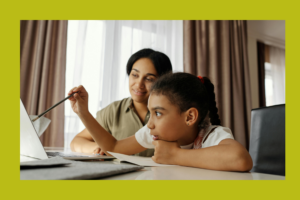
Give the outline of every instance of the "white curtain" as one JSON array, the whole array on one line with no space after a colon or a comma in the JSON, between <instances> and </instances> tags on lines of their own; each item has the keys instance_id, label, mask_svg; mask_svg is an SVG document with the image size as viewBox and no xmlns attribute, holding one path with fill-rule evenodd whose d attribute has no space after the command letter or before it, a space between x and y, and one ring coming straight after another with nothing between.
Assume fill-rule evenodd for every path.
<instances>
[{"instance_id":1,"label":"white curtain","mask_svg":"<svg viewBox=\"0 0 300 200\"><path fill-rule=\"evenodd\" d=\"M82 85L86 88L89 94L89 111L96 116L96 112L113 102L130 96L128 85L128 77L126 73L126 65L129 58L132 54L143 48L151 48L164 53L169 56L173 67L173 71L183 71L183 22L178 20L173 21L167 20L146 21L134 20L110 20L106 21L96 20L90 20L86 21L80 20L70 20L68 23L67 63L66 78L66 93L75 86ZM65 148L69 148L70 143L76 134L85 128L77 116L71 109L68 102L65 108Z\"/></svg>"},{"instance_id":2,"label":"white curtain","mask_svg":"<svg viewBox=\"0 0 300 200\"><path fill-rule=\"evenodd\" d=\"M271 74L273 81L273 101L274 105L279 104L285 104L285 50L280 48L270 46L270 58L271 70Z\"/></svg>"}]
</instances>

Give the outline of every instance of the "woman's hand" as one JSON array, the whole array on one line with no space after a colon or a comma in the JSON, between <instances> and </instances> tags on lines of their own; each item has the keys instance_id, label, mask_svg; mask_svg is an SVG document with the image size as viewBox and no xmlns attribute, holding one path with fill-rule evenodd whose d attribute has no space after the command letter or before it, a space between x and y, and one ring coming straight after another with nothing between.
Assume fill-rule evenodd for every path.
<instances>
[{"instance_id":1,"label":"woman's hand","mask_svg":"<svg viewBox=\"0 0 300 200\"><path fill-rule=\"evenodd\" d=\"M102 151L100 147L96 147L93 152L93 154L104 155L106 155L104 151Z\"/></svg>"},{"instance_id":2,"label":"woman's hand","mask_svg":"<svg viewBox=\"0 0 300 200\"><path fill-rule=\"evenodd\" d=\"M156 140L151 143L155 146L154 156L152 156L152 160L157 163L166 164L175 164L175 160L176 156L178 150L180 150L180 147L177 142L169 142L161 140Z\"/></svg>"},{"instance_id":3,"label":"woman's hand","mask_svg":"<svg viewBox=\"0 0 300 200\"><path fill-rule=\"evenodd\" d=\"M77 93L73 95L73 96L69 98L71 105L72 108L75 113L79 115L85 114L89 112L88 109L88 94L84 87L81 85L77 87L75 87L69 91L68 95L70 95L75 92L77 92Z\"/></svg>"}]
</instances>

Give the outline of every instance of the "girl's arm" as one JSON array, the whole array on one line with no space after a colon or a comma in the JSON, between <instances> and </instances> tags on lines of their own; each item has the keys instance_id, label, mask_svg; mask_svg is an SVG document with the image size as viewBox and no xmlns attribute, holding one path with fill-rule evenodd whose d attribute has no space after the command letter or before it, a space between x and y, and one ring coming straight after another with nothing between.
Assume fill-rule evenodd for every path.
<instances>
[{"instance_id":1,"label":"girl's arm","mask_svg":"<svg viewBox=\"0 0 300 200\"><path fill-rule=\"evenodd\" d=\"M177 143L171 142L167 142L158 140L153 142L155 146L155 155L153 156L153 160L158 163L171 164L186 166L202 168L215 170L230 171L250 171L253 165L251 157L248 152L241 144L236 141L232 139L223 139L218 145L200 149L180 149Z\"/></svg>"},{"instance_id":2,"label":"girl's arm","mask_svg":"<svg viewBox=\"0 0 300 200\"><path fill-rule=\"evenodd\" d=\"M90 134L92 138L101 149L103 151L108 155L107 151L126 154L129 155L141 152L147 150L139 144L136 140L134 135L125 139L118 141L99 124L96 120L90 113L88 110L88 93L82 85L78 87L74 88L68 93L69 95L75 92L79 92L74 95L74 96L69 98L73 111L78 115L85 126L87 130Z\"/></svg>"},{"instance_id":3,"label":"girl's arm","mask_svg":"<svg viewBox=\"0 0 300 200\"><path fill-rule=\"evenodd\" d=\"M79 116L84 125L91 135L94 140L98 145L101 149L103 151L108 155L107 151L108 151L130 155L138 153L143 151L147 149L143 147L136 141L135 135L118 141L99 124L96 120L90 113L85 113L87 114L79 115Z\"/></svg>"}]
</instances>

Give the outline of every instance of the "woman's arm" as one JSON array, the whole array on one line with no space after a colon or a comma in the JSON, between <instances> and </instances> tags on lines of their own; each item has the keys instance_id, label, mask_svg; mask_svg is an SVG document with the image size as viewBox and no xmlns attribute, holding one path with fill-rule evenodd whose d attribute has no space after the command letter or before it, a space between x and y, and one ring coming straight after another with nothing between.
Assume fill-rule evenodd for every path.
<instances>
[{"instance_id":1,"label":"woman's arm","mask_svg":"<svg viewBox=\"0 0 300 200\"><path fill-rule=\"evenodd\" d=\"M118 141L99 124L96 120L89 112L85 114L79 116L81 120L91 135L94 141L98 144L102 151L103 151L108 155L110 155L106 152L109 151L117 153L121 153L129 155L135 154L143 151L147 149L143 147L136 141L135 135Z\"/></svg>"},{"instance_id":2,"label":"woman's arm","mask_svg":"<svg viewBox=\"0 0 300 200\"><path fill-rule=\"evenodd\" d=\"M218 145L200 149L181 149L175 142L155 141L153 143L155 146L155 155L153 156L153 160L158 163L171 164L186 166L202 168L215 170L230 171L250 171L253 165L251 157L248 152L241 144L236 141L232 139L223 139Z\"/></svg>"},{"instance_id":3,"label":"woman's arm","mask_svg":"<svg viewBox=\"0 0 300 200\"><path fill-rule=\"evenodd\" d=\"M90 134L87 129L84 129L84 130L77 134L73 139L70 144L71 150L75 152L88 153L94 153L94 149L95 150L100 147L95 143L95 142Z\"/></svg>"},{"instance_id":4,"label":"woman's arm","mask_svg":"<svg viewBox=\"0 0 300 200\"><path fill-rule=\"evenodd\" d=\"M85 126L88 132L92 138L101 149L103 151L108 155L107 151L126 154L130 155L147 150L139 144L136 140L134 135L125 139L118 141L98 123L94 117L90 113L88 110L88 94L83 86L81 86L72 89L69 93L70 95L74 92L78 92L73 97L69 98L73 110L79 117Z\"/></svg>"}]
</instances>

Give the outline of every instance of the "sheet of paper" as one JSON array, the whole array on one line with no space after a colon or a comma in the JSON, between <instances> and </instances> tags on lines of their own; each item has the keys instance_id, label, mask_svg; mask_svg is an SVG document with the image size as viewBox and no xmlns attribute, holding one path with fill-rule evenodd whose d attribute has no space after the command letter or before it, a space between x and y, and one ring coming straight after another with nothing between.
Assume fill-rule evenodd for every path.
<instances>
[{"instance_id":1,"label":"sheet of paper","mask_svg":"<svg viewBox=\"0 0 300 200\"><path fill-rule=\"evenodd\" d=\"M159 164L154 162L151 157L147 157L133 156L124 155L124 154L109 152L109 151L107 152L121 161L125 161L136 164L142 166L171 166L173 165Z\"/></svg>"},{"instance_id":2,"label":"sheet of paper","mask_svg":"<svg viewBox=\"0 0 300 200\"><path fill-rule=\"evenodd\" d=\"M51 121L51 120L45 117L42 117L33 122L34 127L36 131L37 132L39 137L44 133L46 129L49 125ZM31 120L37 117L36 115L29 115L29 116Z\"/></svg>"}]
</instances>

